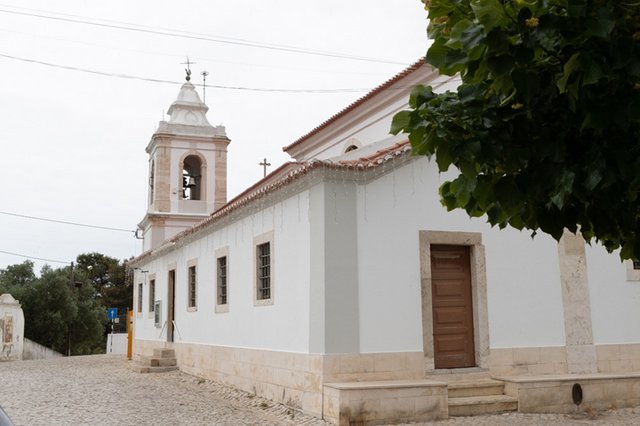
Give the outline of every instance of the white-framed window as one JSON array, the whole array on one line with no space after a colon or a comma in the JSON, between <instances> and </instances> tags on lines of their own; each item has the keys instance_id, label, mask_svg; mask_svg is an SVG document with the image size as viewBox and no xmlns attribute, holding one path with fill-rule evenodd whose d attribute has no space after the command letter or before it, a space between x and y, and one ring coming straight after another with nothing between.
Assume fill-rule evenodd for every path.
<instances>
[{"instance_id":1,"label":"white-framed window","mask_svg":"<svg viewBox=\"0 0 640 426\"><path fill-rule=\"evenodd\" d=\"M229 306L229 252L227 247L216 251L216 297L215 312L217 313L228 312Z\"/></svg>"},{"instance_id":2,"label":"white-framed window","mask_svg":"<svg viewBox=\"0 0 640 426\"><path fill-rule=\"evenodd\" d=\"M187 274L187 311L195 311L197 308L197 265L195 260L193 260L188 263Z\"/></svg>"},{"instance_id":3,"label":"white-framed window","mask_svg":"<svg viewBox=\"0 0 640 426\"><path fill-rule=\"evenodd\" d=\"M255 255L255 278L254 305L268 305L273 304L274 296L274 255L273 232L269 232L259 236L254 239Z\"/></svg>"},{"instance_id":4,"label":"white-framed window","mask_svg":"<svg viewBox=\"0 0 640 426\"><path fill-rule=\"evenodd\" d=\"M143 307L143 283L138 283L137 302L137 311L138 313L142 313Z\"/></svg>"},{"instance_id":5,"label":"white-framed window","mask_svg":"<svg viewBox=\"0 0 640 426\"><path fill-rule=\"evenodd\" d=\"M155 309L155 286L156 284L155 275L152 275L149 280L149 284L148 305L148 310L151 318L152 315L153 317L153 313Z\"/></svg>"}]
</instances>

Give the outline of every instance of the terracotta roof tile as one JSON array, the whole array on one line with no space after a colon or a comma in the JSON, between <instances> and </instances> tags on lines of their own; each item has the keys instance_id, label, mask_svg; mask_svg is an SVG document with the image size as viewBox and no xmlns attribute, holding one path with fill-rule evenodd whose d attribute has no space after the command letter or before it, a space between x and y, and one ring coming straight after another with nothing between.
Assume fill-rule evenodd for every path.
<instances>
[{"instance_id":1,"label":"terracotta roof tile","mask_svg":"<svg viewBox=\"0 0 640 426\"><path fill-rule=\"evenodd\" d=\"M282 149L286 152L296 146L297 146L316 133L323 129L363 103L407 76L415 71L424 65L425 65L424 58L423 57L401 72L369 92L365 95L349 105L339 112L335 114L319 125L289 145Z\"/></svg>"},{"instance_id":2,"label":"terracotta roof tile","mask_svg":"<svg viewBox=\"0 0 640 426\"><path fill-rule=\"evenodd\" d=\"M380 166L411 151L410 141L403 141L382 149L371 154L354 160L340 160L336 161L326 160L312 160L303 163L297 162L289 162L284 164L267 176L231 200L225 205L198 224L177 234L165 243L174 243L211 225L217 221L237 210L282 188L303 177L316 169L339 169L363 172ZM297 166L275 181L270 182L271 176L292 165ZM132 260L132 262L138 262L153 254L153 250L144 253Z\"/></svg>"}]
</instances>

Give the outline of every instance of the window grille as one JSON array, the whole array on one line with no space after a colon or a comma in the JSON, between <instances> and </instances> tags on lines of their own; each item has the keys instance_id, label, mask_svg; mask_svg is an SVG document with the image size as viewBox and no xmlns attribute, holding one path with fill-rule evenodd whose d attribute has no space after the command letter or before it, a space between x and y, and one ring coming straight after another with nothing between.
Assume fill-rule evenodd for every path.
<instances>
[{"instance_id":1,"label":"window grille","mask_svg":"<svg viewBox=\"0 0 640 426\"><path fill-rule=\"evenodd\" d=\"M155 308L155 281L153 278L149 283L149 312L154 312Z\"/></svg>"},{"instance_id":2,"label":"window grille","mask_svg":"<svg viewBox=\"0 0 640 426\"><path fill-rule=\"evenodd\" d=\"M142 312L143 303L142 299L143 295L143 285L144 284L140 283L138 285L138 291L137 310L138 312Z\"/></svg>"},{"instance_id":3,"label":"window grille","mask_svg":"<svg viewBox=\"0 0 640 426\"><path fill-rule=\"evenodd\" d=\"M257 245L257 299L262 300L271 299L271 276L270 253L270 243L269 242Z\"/></svg>"},{"instance_id":4,"label":"window grille","mask_svg":"<svg viewBox=\"0 0 640 426\"><path fill-rule=\"evenodd\" d=\"M217 295L217 305L227 305L227 258L228 257L224 256L217 259L218 272L217 283L218 288Z\"/></svg>"},{"instance_id":5,"label":"window grille","mask_svg":"<svg viewBox=\"0 0 640 426\"><path fill-rule=\"evenodd\" d=\"M188 270L188 288L189 290L188 307L196 307L196 266L190 266Z\"/></svg>"}]
</instances>

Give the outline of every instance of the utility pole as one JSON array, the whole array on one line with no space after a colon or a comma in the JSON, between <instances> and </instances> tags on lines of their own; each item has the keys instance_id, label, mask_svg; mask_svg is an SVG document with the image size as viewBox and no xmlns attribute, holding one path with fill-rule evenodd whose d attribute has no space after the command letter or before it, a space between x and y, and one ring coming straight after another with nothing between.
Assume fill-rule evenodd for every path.
<instances>
[{"instance_id":1,"label":"utility pole","mask_svg":"<svg viewBox=\"0 0 640 426\"><path fill-rule=\"evenodd\" d=\"M70 291L73 291L74 285L74 262L71 262L70 267L70 278L69 285ZM71 348L70 327L70 323L68 323L67 326L67 356L71 356Z\"/></svg>"},{"instance_id":2,"label":"utility pole","mask_svg":"<svg viewBox=\"0 0 640 426\"><path fill-rule=\"evenodd\" d=\"M206 79L209 74L209 72L205 70L201 72L201 74L203 77L203 103L207 104L206 103Z\"/></svg>"}]
</instances>

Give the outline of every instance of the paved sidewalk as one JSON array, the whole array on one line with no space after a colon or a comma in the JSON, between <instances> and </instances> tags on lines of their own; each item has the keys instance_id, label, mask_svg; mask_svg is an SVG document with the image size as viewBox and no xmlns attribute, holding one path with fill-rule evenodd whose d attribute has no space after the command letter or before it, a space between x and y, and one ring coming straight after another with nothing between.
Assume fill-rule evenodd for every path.
<instances>
[{"instance_id":1,"label":"paved sidewalk","mask_svg":"<svg viewBox=\"0 0 640 426\"><path fill-rule=\"evenodd\" d=\"M137 374L129 370L125 358L119 355L96 355L35 361L0 362L0 404L17 426L60 425L300 425L327 426L325 422L233 388L176 371L162 374ZM539 415L512 413L498 415L456 418L428 424L438 426L465 425L499 426L527 425L640 425L640 408L607 411L599 414L594 421L585 416Z\"/></svg>"}]
</instances>

